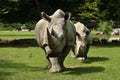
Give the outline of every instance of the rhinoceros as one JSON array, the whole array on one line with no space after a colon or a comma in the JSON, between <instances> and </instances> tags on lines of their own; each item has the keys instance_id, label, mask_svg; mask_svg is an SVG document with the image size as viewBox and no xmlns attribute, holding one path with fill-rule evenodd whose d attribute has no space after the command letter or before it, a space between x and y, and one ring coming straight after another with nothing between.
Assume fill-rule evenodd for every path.
<instances>
[{"instance_id":1,"label":"rhinoceros","mask_svg":"<svg viewBox=\"0 0 120 80\"><path fill-rule=\"evenodd\" d=\"M47 66L50 72L59 72L64 70L65 69L64 62L64 61L70 50L72 48L75 46L76 39L75 34L76 36L76 30L73 23L70 20L70 13L66 13L64 12L60 9L59 9L55 11L53 15L49 16L44 12L41 12L42 19L40 19L37 23L35 27L35 31L36 39L38 44L45 52L46 58L48 61L48 66Z\"/></svg>"},{"instance_id":2,"label":"rhinoceros","mask_svg":"<svg viewBox=\"0 0 120 80\"><path fill-rule=\"evenodd\" d=\"M70 56L78 58L80 60L85 60L87 58L87 54L90 47L91 41L92 43L92 38L89 30L85 25L79 22L78 21L75 25L74 23L76 30L76 50L72 49L72 55Z\"/></svg>"}]
</instances>

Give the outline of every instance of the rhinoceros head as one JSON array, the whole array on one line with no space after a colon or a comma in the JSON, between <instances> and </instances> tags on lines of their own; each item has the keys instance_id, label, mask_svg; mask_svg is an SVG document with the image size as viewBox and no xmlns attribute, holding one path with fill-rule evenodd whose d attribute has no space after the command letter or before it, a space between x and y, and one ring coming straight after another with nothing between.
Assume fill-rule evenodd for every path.
<instances>
[{"instance_id":1,"label":"rhinoceros head","mask_svg":"<svg viewBox=\"0 0 120 80\"><path fill-rule=\"evenodd\" d=\"M63 11L59 10L56 12L55 11L55 15L53 14L52 16L48 16L45 12L42 12L41 15L44 20L48 21L47 32L48 46L49 44L50 49L60 51L62 51L63 47L64 48L66 41L66 27L67 21L70 17L70 14L68 13L65 14Z\"/></svg>"},{"instance_id":2,"label":"rhinoceros head","mask_svg":"<svg viewBox=\"0 0 120 80\"><path fill-rule=\"evenodd\" d=\"M83 24L79 22L78 22L75 24L77 36L79 40L80 41L84 41L82 42L86 41L88 36L89 36L90 32L88 28Z\"/></svg>"}]
</instances>

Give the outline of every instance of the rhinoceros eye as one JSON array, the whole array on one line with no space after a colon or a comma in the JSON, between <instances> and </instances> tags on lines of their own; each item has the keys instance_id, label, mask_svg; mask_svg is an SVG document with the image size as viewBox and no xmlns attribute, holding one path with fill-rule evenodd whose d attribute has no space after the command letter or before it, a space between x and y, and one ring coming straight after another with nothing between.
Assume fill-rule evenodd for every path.
<instances>
[{"instance_id":1,"label":"rhinoceros eye","mask_svg":"<svg viewBox=\"0 0 120 80\"><path fill-rule=\"evenodd\" d=\"M88 31L86 31L86 36L88 36L90 32Z\"/></svg>"}]
</instances>

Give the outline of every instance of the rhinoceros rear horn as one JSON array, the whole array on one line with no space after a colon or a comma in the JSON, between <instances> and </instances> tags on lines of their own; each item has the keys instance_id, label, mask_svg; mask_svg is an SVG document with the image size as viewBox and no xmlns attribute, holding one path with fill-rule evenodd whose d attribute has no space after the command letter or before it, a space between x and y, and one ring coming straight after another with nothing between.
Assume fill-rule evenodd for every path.
<instances>
[{"instance_id":1,"label":"rhinoceros rear horn","mask_svg":"<svg viewBox=\"0 0 120 80\"><path fill-rule=\"evenodd\" d=\"M67 12L66 14L65 12L65 16L64 19L66 20L70 19L71 15L71 13Z\"/></svg>"},{"instance_id":2,"label":"rhinoceros rear horn","mask_svg":"<svg viewBox=\"0 0 120 80\"><path fill-rule=\"evenodd\" d=\"M41 12L41 17L45 20L46 20L50 22L51 20L51 19L45 12Z\"/></svg>"},{"instance_id":3,"label":"rhinoceros rear horn","mask_svg":"<svg viewBox=\"0 0 120 80\"><path fill-rule=\"evenodd\" d=\"M49 32L48 27L47 30L48 42L50 48L53 49L55 48L55 44L54 39Z\"/></svg>"}]
</instances>

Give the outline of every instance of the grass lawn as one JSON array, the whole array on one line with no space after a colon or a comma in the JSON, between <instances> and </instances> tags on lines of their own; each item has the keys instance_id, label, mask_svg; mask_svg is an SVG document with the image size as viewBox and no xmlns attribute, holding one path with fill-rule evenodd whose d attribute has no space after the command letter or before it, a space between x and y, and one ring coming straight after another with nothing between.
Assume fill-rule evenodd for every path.
<instances>
[{"instance_id":1,"label":"grass lawn","mask_svg":"<svg viewBox=\"0 0 120 80\"><path fill-rule=\"evenodd\" d=\"M34 31L0 31L0 38L35 38L35 34ZM111 38L120 38L120 36L111 36ZM96 32L97 31L92 31L92 34L95 34ZM100 36L99 35L99 37L100 37ZM101 35L101 37L102 37L102 36ZM103 35L103 37L104 37L104 36Z\"/></svg>"},{"instance_id":2,"label":"grass lawn","mask_svg":"<svg viewBox=\"0 0 120 80\"><path fill-rule=\"evenodd\" d=\"M96 46L98 47L92 46L88 54L88 58L87 60L83 62L76 59L72 59L70 56L70 54L68 55L65 61L65 66L67 67L66 71L59 73L50 73L45 67L47 63L46 59L45 58L43 50L42 50L38 47L0 47L0 80L120 80L120 48L118 47L102 47Z\"/></svg>"},{"instance_id":3,"label":"grass lawn","mask_svg":"<svg viewBox=\"0 0 120 80\"><path fill-rule=\"evenodd\" d=\"M34 31L0 31L0 38L35 38Z\"/></svg>"}]
</instances>

